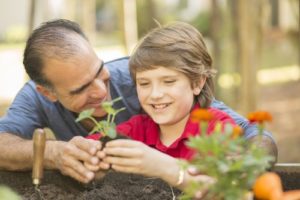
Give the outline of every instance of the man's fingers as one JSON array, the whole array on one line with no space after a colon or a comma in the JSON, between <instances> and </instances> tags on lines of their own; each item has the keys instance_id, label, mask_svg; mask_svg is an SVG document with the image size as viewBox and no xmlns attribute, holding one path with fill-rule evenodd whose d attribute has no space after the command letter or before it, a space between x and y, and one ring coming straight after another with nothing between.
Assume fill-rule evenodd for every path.
<instances>
[{"instance_id":1,"label":"man's fingers","mask_svg":"<svg viewBox=\"0 0 300 200\"><path fill-rule=\"evenodd\" d=\"M68 169L72 169L75 173L80 175L80 176L84 177L89 180L92 180L90 179L94 178L94 173L85 167L82 162L79 161L75 159L71 158L66 162L65 163L63 171L66 171Z\"/></svg>"},{"instance_id":2,"label":"man's fingers","mask_svg":"<svg viewBox=\"0 0 300 200\"><path fill-rule=\"evenodd\" d=\"M97 157L101 159L105 158L106 154L104 151L98 151L96 154Z\"/></svg>"},{"instance_id":3,"label":"man's fingers","mask_svg":"<svg viewBox=\"0 0 300 200\"><path fill-rule=\"evenodd\" d=\"M54 142L49 141L47 147L46 156L47 160L53 167L59 169L62 173L72 177L81 182L85 183L91 181L95 175L93 171L85 167L83 163L87 163L90 165L99 165L99 159L96 155L96 153L94 157L87 152L77 146L80 138L72 141L67 142L57 141L52 141Z\"/></svg>"},{"instance_id":4,"label":"man's fingers","mask_svg":"<svg viewBox=\"0 0 300 200\"><path fill-rule=\"evenodd\" d=\"M111 164L104 162L100 162L99 167L101 168L99 169L106 170L110 169Z\"/></svg>"},{"instance_id":5,"label":"man's fingers","mask_svg":"<svg viewBox=\"0 0 300 200\"><path fill-rule=\"evenodd\" d=\"M100 141L97 140L87 139L80 136L74 136L70 141L70 143L75 145L78 148L86 152L87 152L92 155L95 155L97 151L101 149L101 145Z\"/></svg>"},{"instance_id":6,"label":"man's fingers","mask_svg":"<svg viewBox=\"0 0 300 200\"><path fill-rule=\"evenodd\" d=\"M78 148L78 146L71 143L66 145L64 151L64 155L66 155L72 157L73 157L78 160L86 162L97 165L99 161L99 158L95 155L96 156L92 156L88 153L82 149L80 148Z\"/></svg>"},{"instance_id":7,"label":"man's fingers","mask_svg":"<svg viewBox=\"0 0 300 200\"><path fill-rule=\"evenodd\" d=\"M86 168L91 171L95 172L99 170L100 168L100 166L99 165L95 165L85 162L84 163L85 168Z\"/></svg>"},{"instance_id":8,"label":"man's fingers","mask_svg":"<svg viewBox=\"0 0 300 200\"><path fill-rule=\"evenodd\" d=\"M72 168L68 167L62 172L65 175L67 175L83 183L87 183L91 181L94 177L94 174L92 172L87 176L85 176L79 173Z\"/></svg>"}]
</instances>

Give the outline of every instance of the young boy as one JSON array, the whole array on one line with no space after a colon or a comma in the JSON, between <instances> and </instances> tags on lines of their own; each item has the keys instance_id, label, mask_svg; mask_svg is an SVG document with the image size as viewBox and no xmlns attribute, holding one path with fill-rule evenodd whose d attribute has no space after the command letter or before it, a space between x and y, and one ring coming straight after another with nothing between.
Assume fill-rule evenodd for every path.
<instances>
[{"instance_id":1,"label":"young boy","mask_svg":"<svg viewBox=\"0 0 300 200\"><path fill-rule=\"evenodd\" d=\"M177 158L190 159L195 152L184 145L190 135L205 134L200 132L197 123L193 123L190 119L190 112L198 108L206 108L214 115L214 119L208 123L208 134L212 131L217 121L234 124L234 121L226 114L219 110L215 109L209 107L213 97L213 77L216 72L212 67L212 59L208 53L202 36L197 29L190 25L185 23L175 23L163 27L157 28L145 36L135 50L129 61L131 75L136 84L137 92L140 103L146 114L136 115L129 120L117 126L117 131L132 138L134 140L117 140L108 142L103 150L99 155L106 165L102 163L106 167L110 165L114 170L129 173L135 173L153 177L159 177L174 186L181 188L185 186L187 182L194 178L183 172L180 168ZM100 134L90 135L89 138L98 139ZM209 180L205 176L203 180Z\"/></svg>"}]
</instances>

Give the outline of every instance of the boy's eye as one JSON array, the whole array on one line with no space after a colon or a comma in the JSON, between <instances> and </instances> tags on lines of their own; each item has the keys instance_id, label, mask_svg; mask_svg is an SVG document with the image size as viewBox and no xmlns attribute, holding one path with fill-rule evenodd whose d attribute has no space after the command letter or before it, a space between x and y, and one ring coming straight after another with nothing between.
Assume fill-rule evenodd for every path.
<instances>
[{"instance_id":1,"label":"boy's eye","mask_svg":"<svg viewBox=\"0 0 300 200\"><path fill-rule=\"evenodd\" d=\"M175 80L166 80L163 82L167 84L171 84L177 81Z\"/></svg>"}]
</instances>

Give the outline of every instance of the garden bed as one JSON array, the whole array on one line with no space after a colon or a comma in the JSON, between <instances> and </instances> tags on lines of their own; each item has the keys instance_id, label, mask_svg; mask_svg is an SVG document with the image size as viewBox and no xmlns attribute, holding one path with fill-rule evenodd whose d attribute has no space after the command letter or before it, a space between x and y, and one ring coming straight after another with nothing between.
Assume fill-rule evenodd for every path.
<instances>
[{"instance_id":1,"label":"garden bed","mask_svg":"<svg viewBox=\"0 0 300 200\"><path fill-rule=\"evenodd\" d=\"M175 196L179 196L181 192L179 190L172 188L167 184L161 180L156 178L150 178L137 175L127 174L114 172L110 172L102 179L86 185L78 182L68 177L62 175L57 171L44 171L44 178L39 188L40 188L44 200L94 200L106 200L110 199L117 200L135 199L144 200L151 199L155 200L168 199L175 199ZM31 173L29 172L14 172L0 171L0 183L9 186L25 200L34 200L39 198L32 184Z\"/></svg>"},{"instance_id":2,"label":"garden bed","mask_svg":"<svg viewBox=\"0 0 300 200\"><path fill-rule=\"evenodd\" d=\"M179 196L181 192L179 190L172 188L167 184L161 180L156 178L149 178L136 175L113 172L109 172L103 179L86 185L78 182L55 171L46 170L44 173L44 178L40 187L44 199L49 200L53 199L58 200L91 200L95 199L100 200L109 200L107 199L119 200L134 199L145 200L149 199L154 200L168 199L172 200ZM20 195L25 200L33 200L38 199L38 197L33 185L32 186L31 172L16 172L0 171L0 183L10 187ZM280 175L283 184L284 190L300 189L300 164L277 164L273 170Z\"/></svg>"},{"instance_id":3,"label":"garden bed","mask_svg":"<svg viewBox=\"0 0 300 200\"><path fill-rule=\"evenodd\" d=\"M283 186L283 188L285 191L290 190L300 189L300 163L279 163L274 167L273 171L275 171L281 178Z\"/></svg>"}]
</instances>

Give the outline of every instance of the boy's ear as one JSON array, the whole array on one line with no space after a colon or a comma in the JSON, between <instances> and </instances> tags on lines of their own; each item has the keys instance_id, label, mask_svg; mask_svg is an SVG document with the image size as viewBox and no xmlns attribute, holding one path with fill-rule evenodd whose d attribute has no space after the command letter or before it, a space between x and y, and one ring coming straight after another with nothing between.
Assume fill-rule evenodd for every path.
<instances>
[{"instance_id":1,"label":"boy's ear","mask_svg":"<svg viewBox=\"0 0 300 200\"><path fill-rule=\"evenodd\" d=\"M193 87L193 91L194 95L197 95L195 96L199 95L206 81L206 77L203 77L199 79L199 81L194 82Z\"/></svg>"},{"instance_id":2,"label":"boy's ear","mask_svg":"<svg viewBox=\"0 0 300 200\"><path fill-rule=\"evenodd\" d=\"M57 101L57 97L55 93L49 89L41 85L37 84L36 86L36 90L41 94L47 98L51 101L53 102Z\"/></svg>"}]
</instances>

